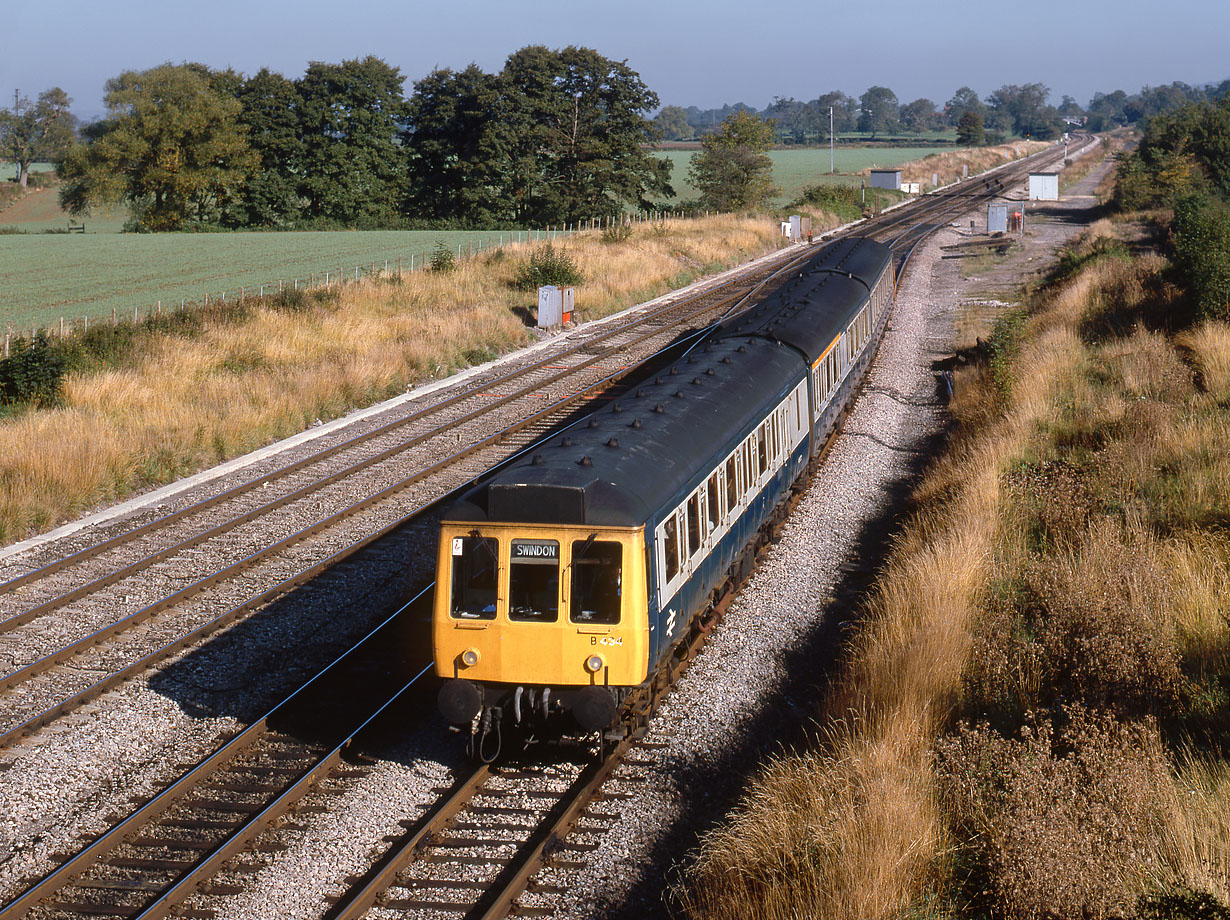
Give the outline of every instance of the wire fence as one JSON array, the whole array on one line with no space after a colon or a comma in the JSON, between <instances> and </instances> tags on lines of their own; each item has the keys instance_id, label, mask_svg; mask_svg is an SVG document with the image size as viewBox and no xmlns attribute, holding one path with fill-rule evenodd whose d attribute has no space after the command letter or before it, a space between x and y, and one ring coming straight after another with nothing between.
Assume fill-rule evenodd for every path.
<instances>
[{"instance_id":1,"label":"wire fence","mask_svg":"<svg viewBox=\"0 0 1230 920\"><path fill-rule=\"evenodd\" d=\"M166 313L184 313L229 305L244 306L253 302L259 304L272 297L285 295L285 291L311 291L404 275L429 269L439 250L428 250L351 266L342 266L309 273L307 277L280 278L263 284L203 292L199 299L181 298L177 301L156 300L144 306L134 306L131 317L112 308L110 320L84 316L68 318L61 316L57 323L32 325L19 329L9 324L4 337L3 358L9 358L14 348L24 343L32 347L40 333L47 338L61 338L87 333L93 324L108 323L113 326L128 323L136 325ZM497 248L567 239L584 232L604 231L614 226L655 223L708 216L711 212L687 212L647 211L615 217L597 218L542 228L491 233L485 243L480 239L457 245L455 254L449 246L448 252L458 263Z\"/></svg>"}]
</instances>

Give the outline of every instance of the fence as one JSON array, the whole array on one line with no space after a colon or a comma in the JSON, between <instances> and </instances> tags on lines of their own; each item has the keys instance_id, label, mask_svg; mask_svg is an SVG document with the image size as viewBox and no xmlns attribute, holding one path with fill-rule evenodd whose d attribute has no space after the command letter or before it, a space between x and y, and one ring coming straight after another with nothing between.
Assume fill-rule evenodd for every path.
<instances>
[{"instance_id":1,"label":"fence","mask_svg":"<svg viewBox=\"0 0 1230 920\"><path fill-rule=\"evenodd\" d=\"M255 287L204 293L199 300L180 299L179 305L168 302L166 310L183 312L212 305L234 303L242 306L252 300L261 302L286 290L310 290L381 278L425 270L431 263L434 252L428 251L390 259L354 266L353 270L343 267L310 273L308 278L279 279ZM614 217L597 218L543 228L502 232L489 235L486 247L481 240L457 245L456 261L478 256L485 251L510 245L523 245L570 238L579 233L604 230L618 223L628 225L709 216L710 212L678 212L648 211ZM62 337L88 332L90 325L89 316L72 319L59 318L58 325L42 326L36 324L30 327L30 344L40 331L51 337ZM9 325L4 338L3 358L9 358L15 337L24 339L24 327L20 332ZM145 308L144 319L163 314L163 301L159 300ZM134 307L131 322L135 325L143 321L142 308ZM121 318L113 307L110 323L114 325L129 321L126 315Z\"/></svg>"}]
</instances>

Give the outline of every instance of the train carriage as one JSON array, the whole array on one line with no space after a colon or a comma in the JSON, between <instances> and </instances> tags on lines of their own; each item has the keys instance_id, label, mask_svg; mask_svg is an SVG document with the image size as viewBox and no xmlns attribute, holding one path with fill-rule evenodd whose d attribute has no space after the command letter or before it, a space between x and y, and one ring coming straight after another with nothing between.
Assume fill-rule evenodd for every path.
<instances>
[{"instance_id":1,"label":"train carriage","mask_svg":"<svg viewBox=\"0 0 1230 920\"><path fill-rule=\"evenodd\" d=\"M845 240L824 249L760 306L724 325L674 366L633 385L617 401L542 443L477 486L446 514L442 523L433 640L437 674L446 679L440 693L440 708L449 720L484 733L503 719L522 722L569 712L584 731L610 725L624 696L653 675L724 582L746 568L759 532L813 459L850 401L882 331L893 292L889 250L870 240Z\"/></svg>"}]
</instances>

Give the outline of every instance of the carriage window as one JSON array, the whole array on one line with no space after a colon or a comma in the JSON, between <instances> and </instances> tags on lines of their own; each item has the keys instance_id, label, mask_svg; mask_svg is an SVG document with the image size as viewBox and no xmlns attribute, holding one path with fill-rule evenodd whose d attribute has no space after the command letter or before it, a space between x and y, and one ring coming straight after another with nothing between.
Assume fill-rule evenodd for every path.
<instances>
[{"instance_id":1,"label":"carriage window","mask_svg":"<svg viewBox=\"0 0 1230 920\"><path fill-rule=\"evenodd\" d=\"M472 537L454 537L451 542L452 576L450 611L452 617L462 619L494 619L496 612L498 561L498 541L492 538Z\"/></svg>"},{"instance_id":2,"label":"carriage window","mask_svg":"<svg viewBox=\"0 0 1230 920\"><path fill-rule=\"evenodd\" d=\"M739 497L738 480L737 482L736 456L732 455L726 462L725 468L726 490L726 506L728 510L733 509L737 506Z\"/></svg>"},{"instance_id":3,"label":"carriage window","mask_svg":"<svg viewBox=\"0 0 1230 920\"><path fill-rule=\"evenodd\" d=\"M604 624L617 624L620 620L622 568L622 548L618 542L584 540L572 542L571 608L569 617L572 622Z\"/></svg>"},{"instance_id":4,"label":"carriage window","mask_svg":"<svg viewBox=\"0 0 1230 920\"><path fill-rule=\"evenodd\" d=\"M673 512L665 522L663 547L665 558L665 582L671 582L679 571L679 541L675 516Z\"/></svg>"},{"instance_id":5,"label":"carriage window","mask_svg":"<svg viewBox=\"0 0 1230 920\"><path fill-rule=\"evenodd\" d=\"M512 540L510 552L509 619L517 621L555 622L558 618L559 594L559 542L554 540Z\"/></svg>"},{"instance_id":6,"label":"carriage window","mask_svg":"<svg viewBox=\"0 0 1230 920\"><path fill-rule=\"evenodd\" d=\"M757 431L757 469L758 475L763 475L768 466L767 459L767 435L768 423L766 422L759 427Z\"/></svg>"},{"instance_id":7,"label":"carriage window","mask_svg":"<svg viewBox=\"0 0 1230 920\"><path fill-rule=\"evenodd\" d=\"M711 532L718 527L724 516L720 507L722 496L720 485L720 474L716 472L709 477L707 493L708 499L707 508L709 528Z\"/></svg>"},{"instance_id":8,"label":"carriage window","mask_svg":"<svg viewBox=\"0 0 1230 920\"><path fill-rule=\"evenodd\" d=\"M688 500L686 514L688 534L688 540L691 554L695 554L700 550L702 541L701 528L700 499L696 493Z\"/></svg>"}]
</instances>

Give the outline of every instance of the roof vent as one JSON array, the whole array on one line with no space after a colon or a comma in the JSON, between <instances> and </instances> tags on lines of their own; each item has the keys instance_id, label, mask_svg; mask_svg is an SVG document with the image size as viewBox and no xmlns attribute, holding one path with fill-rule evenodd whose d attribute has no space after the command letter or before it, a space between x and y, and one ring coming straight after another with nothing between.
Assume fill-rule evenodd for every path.
<instances>
[{"instance_id":1,"label":"roof vent","mask_svg":"<svg viewBox=\"0 0 1230 920\"><path fill-rule=\"evenodd\" d=\"M681 399L686 397L683 390L677 390L674 394L674 396Z\"/></svg>"},{"instance_id":2,"label":"roof vent","mask_svg":"<svg viewBox=\"0 0 1230 920\"><path fill-rule=\"evenodd\" d=\"M579 465L583 467L592 467L592 460L587 454L586 456L582 456L578 462Z\"/></svg>"},{"instance_id":3,"label":"roof vent","mask_svg":"<svg viewBox=\"0 0 1230 920\"><path fill-rule=\"evenodd\" d=\"M595 418L591 418L588 423L588 428L593 429L599 427L599 421Z\"/></svg>"},{"instance_id":4,"label":"roof vent","mask_svg":"<svg viewBox=\"0 0 1230 920\"><path fill-rule=\"evenodd\" d=\"M663 381L662 377L659 376L655 378L655 384L660 385L664 382Z\"/></svg>"},{"instance_id":5,"label":"roof vent","mask_svg":"<svg viewBox=\"0 0 1230 920\"><path fill-rule=\"evenodd\" d=\"M698 360L695 355L690 355L688 358L688 364L695 364Z\"/></svg>"},{"instance_id":6,"label":"roof vent","mask_svg":"<svg viewBox=\"0 0 1230 920\"><path fill-rule=\"evenodd\" d=\"M606 446L612 448L619 448L619 442L615 437L611 437L606 443L605 441Z\"/></svg>"},{"instance_id":7,"label":"roof vent","mask_svg":"<svg viewBox=\"0 0 1230 920\"><path fill-rule=\"evenodd\" d=\"M716 372L714 368L710 367L706 369L706 375L711 376L715 376Z\"/></svg>"},{"instance_id":8,"label":"roof vent","mask_svg":"<svg viewBox=\"0 0 1230 920\"><path fill-rule=\"evenodd\" d=\"M669 372L671 376L679 374L678 373L678 368L676 367L672 367Z\"/></svg>"},{"instance_id":9,"label":"roof vent","mask_svg":"<svg viewBox=\"0 0 1230 920\"><path fill-rule=\"evenodd\" d=\"M699 385L701 382L701 378L699 376L692 378L692 384L695 385Z\"/></svg>"},{"instance_id":10,"label":"roof vent","mask_svg":"<svg viewBox=\"0 0 1230 920\"><path fill-rule=\"evenodd\" d=\"M659 403L655 405L654 412L660 414L664 413L664 408L663 404Z\"/></svg>"},{"instance_id":11,"label":"roof vent","mask_svg":"<svg viewBox=\"0 0 1230 920\"><path fill-rule=\"evenodd\" d=\"M645 394L643 390L639 389L636 392L636 398L643 398Z\"/></svg>"},{"instance_id":12,"label":"roof vent","mask_svg":"<svg viewBox=\"0 0 1230 920\"><path fill-rule=\"evenodd\" d=\"M721 363L726 364L731 364L732 360L728 354L721 359Z\"/></svg>"},{"instance_id":13,"label":"roof vent","mask_svg":"<svg viewBox=\"0 0 1230 920\"><path fill-rule=\"evenodd\" d=\"M534 454L532 461L532 465L543 465L545 461L540 454Z\"/></svg>"},{"instance_id":14,"label":"roof vent","mask_svg":"<svg viewBox=\"0 0 1230 920\"><path fill-rule=\"evenodd\" d=\"M621 404L617 402L612 405L612 413L619 413L623 411Z\"/></svg>"},{"instance_id":15,"label":"roof vent","mask_svg":"<svg viewBox=\"0 0 1230 920\"><path fill-rule=\"evenodd\" d=\"M635 419L629 424L629 428L638 429L642 428L642 424L639 419Z\"/></svg>"},{"instance_id":16,"label":"roof vent","mask_svg":"<svg viewBox=\"0 0 1230 920\"><path fill-rule=\"evenodd\" d=\"M561 446L565 448L573 447L574 441L569 437L565 436L561 442Z\"/></svg>"}]
</instances>

